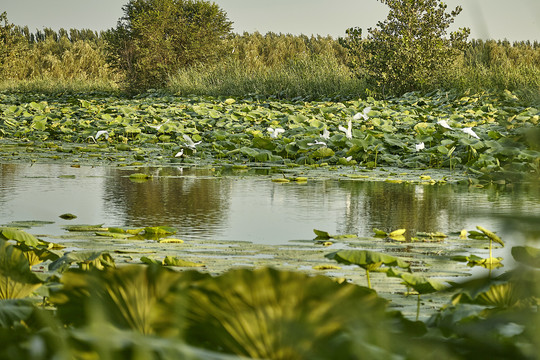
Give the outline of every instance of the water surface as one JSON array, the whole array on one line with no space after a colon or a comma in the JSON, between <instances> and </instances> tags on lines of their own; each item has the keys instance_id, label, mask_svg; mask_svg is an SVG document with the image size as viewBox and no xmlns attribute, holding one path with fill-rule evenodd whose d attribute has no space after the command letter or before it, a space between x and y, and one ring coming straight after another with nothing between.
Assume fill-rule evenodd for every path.
<instances>
[{"instance_id":1,"label":"water surface","mask_svg":"<svg viewBox=\"0 0 540 360\"><path fill-rule=\"evenodd\" d=\"M283 244L295 240L314 239L313 229L321 229L333 234L356 234L360 236L372 236L374 227L389 231L406 227L408 237L418 232L458 232L462 229L474 230L477 224L504 234L504 223L496 216L502 214L521 215L540 213L540 190L532 186L493 186L481 189L467 186L406 184L338 179L311 180L306 183L274 183L266 176L253 176L246 172L232 172L224 176L217 176L213 170L175 167L143 170L154 176L150 180L138 183L131 180L128 175L138 170L110 167L84 167L76 168L64 165L37 164L33 165L3 164L0 168L0 226L15 221L34 220L55 222L48 225L33 228L31 232L55 235L66 233L61 226L68 224L103 224L108 227L140 227L164 225L177 227L180 239L248 241L261 244ZM58 217L64 213L76 214L77 220L63 220ZM520 235L512 233L509 241Z\"/></svg>"}]
</instances>

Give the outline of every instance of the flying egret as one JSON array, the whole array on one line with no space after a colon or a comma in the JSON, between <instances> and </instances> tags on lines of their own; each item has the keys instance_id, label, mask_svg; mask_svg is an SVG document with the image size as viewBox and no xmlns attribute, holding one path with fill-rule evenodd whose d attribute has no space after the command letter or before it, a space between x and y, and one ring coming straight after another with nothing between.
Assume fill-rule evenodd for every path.
<instances>
[{"instance_id":1,"label":"flying egret","mask_svg":"<svg viewBox=\"0 0 540 360\"><path fill-rule=\"evenodd\" d=\"M284 133L285 130L281 128L278 128L274 129L269 127L267 130L270 134L271 138L277 138L280 133Z\"/></svg>"},{"instance_id":2,"label":"flying egret","mask_svg":"<svg viewBox=\"0 0 540 360\"><path fill-rule=\"evenodd\" d=\"M359 120L363 118L364 120L368 120L368 118L369 118L367 114L371 111L371 107L366 107L361 114L360 112L355 114L353 118L355 120Z\"/></svg>"},{"instance_id":3,"label":"flying egret","mask_svg":"<svg viewBox=\"0 0 540 360\"><path fill-rule=\"evenodd\" d=\"M95 137L93 136L88 136L88 138L93 140L95 142L102 136L106 139L110 138L109 137L109 132L106 130L101 130L96 133Z\"/></svg>"},{"instance_id":4,"label":"flying egret","mask_svg":"<svg viewBox=\"0 0 540 360\"><path fill-rule=\"evenodd\" d=\"M448 129L452 130L452 126L451 128L449 124L448 124L446 120L440 120L436 123L443 127Z\"/></svg>"},{"instance_id":5,"label":"flying egret","mask_svg":"<svg viewBox=\"0 0 540 360\"><path fill-rule=\"evenodd\" d=\"M467 134L477 139L480 139L477 134L473 131L471 127L467 127L460 129Z\"/></svg>"},{"instance_id":6,"label":"flying egret","mask_svg":"<svg viewBox=\"0 0 540 360\"><path fill-rule=\"evenodd\" d=\"M352 122L350 119L348 122L348 128L344 128L344 127L340 125L338 128L340 131L343 131L348 139L352 139Z\"/></svg>"},{"instance_id":7,"label":"flying egret","mask_svg":"<svg viewBox=\"0 0 540 360\"><path fill-rule=\"evenodd\" d=\"M157 130L158 132L160 128L164 125L170 121L171 120L168 120L163 123L158 125L152 125L147 123L147 127L148 126Z\"/></svg>"},{"instance_id":8,"label":"flying egret","mask_svg":"<svg viewBox=\"0 0 540 360\"><path fill-rule=\"evenodd\" d=\"M195 150L196 145L198 145L203 141L193 142L193 140L186 134L184 134L183 137L186 142L186 146L194 150Z\"/></svg>"}]
</instances>

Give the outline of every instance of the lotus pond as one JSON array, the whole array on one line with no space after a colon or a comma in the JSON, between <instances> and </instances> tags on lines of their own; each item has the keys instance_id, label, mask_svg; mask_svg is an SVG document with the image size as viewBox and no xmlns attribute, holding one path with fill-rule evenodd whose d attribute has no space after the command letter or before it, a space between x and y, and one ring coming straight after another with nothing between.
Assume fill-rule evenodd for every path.
<instances>
[{"instance_id":1,"label":"lotus pond","mask_svg":"<svg viewBox=\"0 0 540 360\"><path fill-rule=\"evenodd\" d=\"M72 95L27 99L22 95L0 95L0 151L2 155L0 195L1 280L0 330L8 345L3 357L90 357L227 359L240 357L281 359L373 357L436 358L534 358L538 345L536 341L539 257L537 216L540 212L538 110L521 102L511 94L483 94L458 98L439 92L423 98L413 94L387 101L366 100L309 102L298 100L183 98L151 94L135 99Z\"/></svg>"}]
</instances>

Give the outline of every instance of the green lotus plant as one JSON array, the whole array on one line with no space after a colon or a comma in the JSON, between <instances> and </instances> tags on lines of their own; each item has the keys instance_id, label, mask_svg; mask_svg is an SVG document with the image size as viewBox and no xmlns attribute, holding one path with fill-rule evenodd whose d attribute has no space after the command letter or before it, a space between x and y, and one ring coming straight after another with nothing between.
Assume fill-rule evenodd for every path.
<instances>
[{"instance_id":1,"label":"green lotus plant","mask_svg":"<svg viewBox=\"0 0 540 360\"><path fill-rule=\"evenodd\" d=\"M420 310L420 295L425 294L436 292L449 288L443 282L414 274L397 271L391 268L385 273L390 277L396 277L401 279L403 284L407 286L407 288L413 288L418 294L417 307L416 320L418 321Z\"/></svg>"},{"instance_id":2,"label":"green lotus plant","mask_svg":"<svg viewBox=\"0 0 540 360\"><path fill-rule=\"evenodd\" d=\"M504 242L494 233L480 226L477 226L478 231L479 230L488 237L490 242L489 247L489 263L494 264L492 263L498 262L493 258L492 253L492 243L495 242L499 244L503 247L504 247Z\"/></svg>"},{"instance_id":3,"label":"green lotus plant","mask_svg":"<svg viewBox=\"0 0 540 360\"><path fill-rule=\"evenodd\" d=\"M410 263L393 256L387 254L365 250L342 250L327 254L325 257L347 265L352 264L357 265L365 269L366 273L368 287L371 288L370 271L384 272L388 271L388 267L397 266L401 268L408 269L410 268ZM382 264L386 266L385 268L381 268Z\"/></svg>"}]
</instances>

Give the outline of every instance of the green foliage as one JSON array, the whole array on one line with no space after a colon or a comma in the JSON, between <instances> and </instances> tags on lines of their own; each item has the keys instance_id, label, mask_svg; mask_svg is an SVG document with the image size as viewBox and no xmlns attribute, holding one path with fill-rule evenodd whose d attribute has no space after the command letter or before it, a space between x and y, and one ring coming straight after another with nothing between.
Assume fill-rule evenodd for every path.
<instances>
[{"instance_id":1,"label":"green foliage","mask_svg":"<svg viewBox=\"0 0 540 360\"><path fill-rule=\"evenodd\" d=\"M446 12L446 5L438 0L380 0L385 4L389 6L390 10L386 20L377 24L377 28L368 30L369 34L365 40L361 40L361 30L352 28L347 31L348 38L341 41L348 48L352 59L351 63L353 67L364 66L370 79L376 87L382 86L382 93L396 95L409 91L423 89L431 84L453 65L464 46L470 30L466 29L451 33L449 38L446 38L447 29L461 11L461 7L457 7L450 14Z\"/></svg>"},{"instance_id":2,"label":"green foliage","mask_svg":"<svg viewBox=\"0 0 540 360\"><path fill-rule=\"evenodd\" d=\"M220 57L224 48L223 37L229 34L231 30L231 22L226 18L226 13L215 4L206 1L192 0L132 0L123 7L124 16L118 24L117 28L112 30L107 34L108 46L113 64L124 72L129 85L138 89L162 86L169 76L177 72L180 68L197 63L205 63L210 62Z\"/></svg>"}]
</instances>

